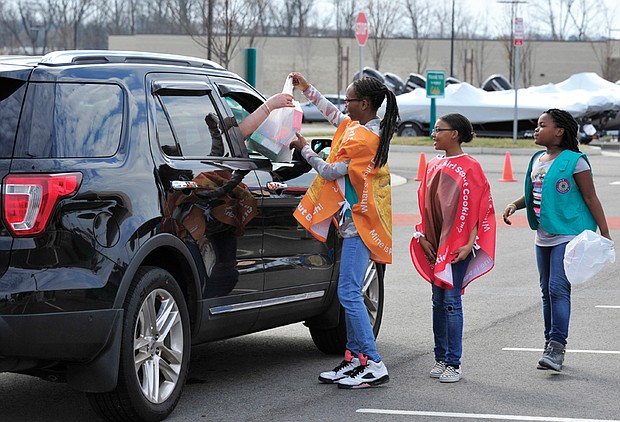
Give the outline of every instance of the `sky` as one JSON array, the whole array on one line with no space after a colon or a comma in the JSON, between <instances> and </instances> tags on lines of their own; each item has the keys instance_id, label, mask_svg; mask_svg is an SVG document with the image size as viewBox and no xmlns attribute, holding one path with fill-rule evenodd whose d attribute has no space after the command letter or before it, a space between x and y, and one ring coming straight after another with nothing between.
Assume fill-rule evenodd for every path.
<instances>
[{"instance_id":1,"label":"sky","mask_svg":"<svg viewBox=\"0 0 620 422\"><path fill-rule=\"evenodd\" d=\"M495 24L491 22L497 22L498 18L505 19L510 11L510 4L502 3L511 0L454 0L457 7L467 11L470 16L486 16L491 30L495 31ZM620 39L620 0L584 0L590 2L594 2L601 5L605 10L606 16L614 18L611 24L612 31L605 33L600 33L595 35ZM523 19L525 33L527 34L528 30L528 23L532 24L532 20L528 15L534 16L538 13L535 5L546 4L547 0L514 0L521 2L516 5L517 15ZM318 2L324 10L330 10L333 5L333 0L318 0ZM445 4L448 8L452 4L452 0L432 0L437 4ZM607 28L606 23L598 23L594 22L592 28ZM556 2L560 0L552 0Z\"/></svg>"},{"instance_id":2,"label":"sky","mask_svg":"<svg viewBox=\"0 0 620 422\"><path fill-rule=\"evenodd\" d=\"M500 3L500 1L511 1L509 0L455 0L457 5L463 8L478 9L483 14L490 16L504 15L510 7L510 4ZM597 0L606 10L608 16L613 17L613 21L611 25L612 30L610 34L604 34L616 39L620 39L620 0ZM517 15L523 18L526 34L527 32L528 18L528 14L537 13L532 9L537 5L547 0L518 0L517 1L526 2L517 4ZM437 0L441 2L450 2L450 0Z\"/></svg>"}]
</instances>

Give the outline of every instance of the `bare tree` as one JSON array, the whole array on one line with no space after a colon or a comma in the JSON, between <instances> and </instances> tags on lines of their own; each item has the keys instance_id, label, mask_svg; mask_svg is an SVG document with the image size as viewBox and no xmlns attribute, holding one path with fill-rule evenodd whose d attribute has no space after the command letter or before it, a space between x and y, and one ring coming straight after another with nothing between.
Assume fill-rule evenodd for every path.
<instances>
[{"instance_id":1,"label":"bare tree","mask_svg":"<svg viewBox=\"0 0 620 422\"><path fill-rule=\"evenodd\" d=\"M543 13L535 13L531 15L534 22L540 22L544 28L548 28L551 32L550 37L554 40L566 40L573 36L579 40L586 40L592 37L592 33L601 33L601 22L605 24L605 17L606 15L604 5L598 0L548 0L543 4L538 6L537 11ZM602 32L605 33L605 28L602 28Z\"/></svg>"},{"instance_id":2,"label":"bare tree","mask_svg":"<svg viewBox=\"0 0 620 422\"><path fill-rule=\"evenodd\" d=\"M185 13L192 16L195 12L198 18L185 20L183 30L200 46L214 53L214 59L227 68L238 51L239 44L242 38L247 36L254 37L258 28L260 19L265 9L265 3L240 0L210 0L214 3L209 4L209 0L203 0L195 10L190 8L185 9L171 8L175 15ZM212 21L212 27L206 27ZM202 25L196 25L194 21L198 22ZM210 30L214 36L210 38ZM212 6L212 17L209 16L211 11Z\"/></svg>"},{"instance_id":3,"label":"bare tree","mask_svg":"<svg viewBox=\"0 0 620 422\"><path fill-rule=\"evenodd\" d=\"M335 13L336 33L337 74L337 89L338 93L342 93L348 82L349 52L348 47L345 52L343 39L348 39L354 37L354 23L356 19L356 14L358 13L356 0L334 0Z\"/></svg>"},{"instance_id":4,"label":"bare tree","mask_svg":"<svg viewBox=\"0 0 620 422\"><path fill-rule=\"evenodd\" d=\"M369 27L369 45L372 58L375 69L379 70L380 66L381 60L385 52L387 41L393 35L395 24L397 17L401 15L400 8L400 4L391 0L368 0L367 5L367 11Z\"/></svg>"},{"instance_id":5,"label":"bare tree","mask_svg":"<svg viewBox=\"0 0 620 422\"><path fill-rule=\"evenodd\" d=\"M568 5L568 12L571 20L577 32L577 38L581 40L591 39L591 30L593 25L600 29L601 23L605 23L605 11L600 1L588 0L567 0Z\"/></svg>"},{"instance_id":6,"label":"bare tree","mask_svg":"<svg viewBox=\"0 0 620 422\"><path fill-rule=\"evenodd\" d=\"M415 53L414 58L414 72L421 73L426 69L427 65L428 49L426 41L430 35L432 7L429 0L403 0L403 7L410 25L411 36L413 40Z\"/></svg>"},{"instance_id":7,"label":"bare tree","mask_svg":"<svg viewBox=\"0 0 620 422\"><path fill-rule=\"evenodd\" d=\"M85 20L93 11L94 0L48 0L48 7L52 17L56 25L58 33L60 48L69 48L78 49L78 33Z\"/></svg>"},{"instance_id":8,"label":"bare tree","mask_svg":"<svg viewBox=\"0 0 620 422\"><path fill-rule=\"evenodd\" d=\"M35 54L44 53L47 49L48 38L53 29L53 21L49 13L44 10L44 3L36 1L20 1L12 6L4 7L0 7L0 23L1 31L11 52L23 54Z\"/></svg>"}]
</instances>

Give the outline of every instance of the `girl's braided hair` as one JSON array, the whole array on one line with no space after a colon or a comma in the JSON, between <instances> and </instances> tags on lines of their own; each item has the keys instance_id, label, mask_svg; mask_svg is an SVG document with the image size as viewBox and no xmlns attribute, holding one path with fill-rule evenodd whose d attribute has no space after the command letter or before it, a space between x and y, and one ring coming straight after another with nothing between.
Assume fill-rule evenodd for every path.
<instances>
[{"instance_id":1,"label":"girl's braided hair","mask_svg":"<svg viewBox=\"0 0 620 422\"><path fill-rule=\"evenodd\" d=\"M381 167L387 163L390 142L397 128L397 124L399 117L398 107L394 93L388 89L384 83L375 78L369 77L364 77L353 82L354 92L361 98L365 97L369 100L372 108L378 110L387 96L387 102L385 112L380 124L380 141L378 149L374 159L374 168Z\"/></svg>"},{"instance_id":2,"label":"girl's braided hair","mask_svg":"<svg viewBox=\"0 0 620 422\"><path fill-rule=\"evenodd\" d=\"M564 129L563 137L559 146L563 149L568 149L579 153L579 147L578 134L579 124L569 112L559 109L553 108L543 112L552 118L556 127Z\"/></svg>"}]
</instances>

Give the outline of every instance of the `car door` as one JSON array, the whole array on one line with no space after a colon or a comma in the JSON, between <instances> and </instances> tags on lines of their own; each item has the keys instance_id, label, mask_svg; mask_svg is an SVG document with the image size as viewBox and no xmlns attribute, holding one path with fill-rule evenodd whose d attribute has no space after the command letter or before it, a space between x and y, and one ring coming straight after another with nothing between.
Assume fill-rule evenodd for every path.
<instances>
[{"instance_id":1,"label":"car door","mask_svg":"<svg viewBox=\"0 0 620 422\"><path fill-rule=\"evenodd\" d=\"M156 160L159 164L157 170L162 185L164 214L163 230L174 234L183 240L199 264L203 279L202 291L203 329L195 338L197 342L206 337L210 338L234 335L249 331L257 318L258 309L248 304L259 299L264 284L264 267L261 257L263 229L261 220L255 218L262 198L248 188L258 185L253 163L245 158L234 156L229 133L226 129L221 108L214 97L212 84L205 75L154 74L149 76L154 132L158 147Z\"/></svg>"},{"instance_id":2,"label":"car door","mask_svg":"<svg viewBox=\"0 0 620 422\"><path fill-rule=\"evenodd\" d=\"M322 243L313 238L292 216L301 198L316 175L306 163L299 158L290 163L273 163L271 171L257 170L258 184L254 189L262 196L262 204L256 217L263 225L264 235L262 255L265 267L265 297L278 297L282 299L279 303L297 302L322 298L334 271L335 239L331 236L327 243ZM218 87L228 106L238 120L242 119L263 103L244 88L236 86L233 81L214 78L214 82ZM248 150L249 157L260 157L260 152Z\"/></svg>"}]
</instances>

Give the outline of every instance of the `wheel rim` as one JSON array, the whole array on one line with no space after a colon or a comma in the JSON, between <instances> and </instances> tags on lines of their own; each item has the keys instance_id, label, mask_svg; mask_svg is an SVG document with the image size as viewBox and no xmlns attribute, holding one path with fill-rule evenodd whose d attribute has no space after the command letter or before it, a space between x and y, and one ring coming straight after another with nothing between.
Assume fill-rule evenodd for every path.
<instances>
[{"instance_id":1,"label":"wheel rim","mask_svg":"<svg viewBox=\"0 0 620 422\"><path fill-rule=\"evenodd\" d=\"M164 402L172 393L178 382L183 358L183 327L180 313L176 302L173 297L167 290L158 289L151 292L145 299L140 308L134 335L134 354L135 372L142 392L149 401L156 404Z\"/></svg>"},{"instance_id":2,"label":"wheel rim","mask_svg":"<svg viewBox=\"0 0 620 422\"><path fill-rule=\"evenodd\" d=\"M370 320L371 324L374 328L379 311L379 283L377 271L375 263L371 261L368 266L365 275L363 289L362 288L364 301Z\"/></svg>"},{"instance_id":3,"label":"wheel rim","mask_svg":"<svg viewBox=\"0 0 620 422\"><path fill-rule=\"evenodd\" d=\"M402 129L400 136L405 137L414 137L418 136L418 131L413 127L407 127Z\"/></svg>"}]
</instances>

